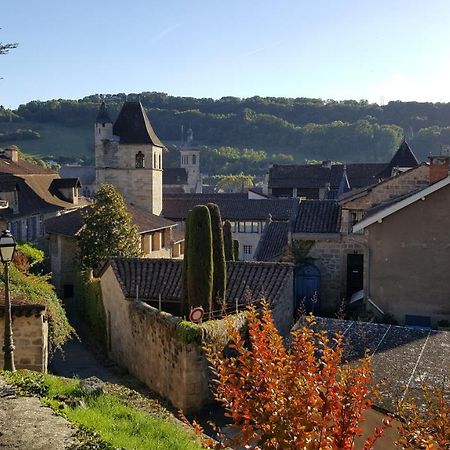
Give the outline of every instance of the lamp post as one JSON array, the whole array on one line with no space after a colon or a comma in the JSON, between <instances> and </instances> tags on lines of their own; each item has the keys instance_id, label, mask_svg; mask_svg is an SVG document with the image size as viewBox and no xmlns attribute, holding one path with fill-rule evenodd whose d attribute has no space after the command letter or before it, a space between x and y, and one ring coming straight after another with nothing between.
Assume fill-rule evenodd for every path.
<instances>
[{"instance_id":1,"label":"lamp post","mask_svg":"<svg viewBox=\"0 0 450 450\"><path fill-rule=\"evenodd\" d=\"M15 371L14 358L14 348L12 325L11 307L9 285L9 265L13 259L16 247L16 243L12 235L8 230L4 230L0 237L0 259L4 266L5 299L5 312L4 335L4 344L3 348L4 354L4 370L11 371L11 372Z\"/></svg>"}]
</instances>

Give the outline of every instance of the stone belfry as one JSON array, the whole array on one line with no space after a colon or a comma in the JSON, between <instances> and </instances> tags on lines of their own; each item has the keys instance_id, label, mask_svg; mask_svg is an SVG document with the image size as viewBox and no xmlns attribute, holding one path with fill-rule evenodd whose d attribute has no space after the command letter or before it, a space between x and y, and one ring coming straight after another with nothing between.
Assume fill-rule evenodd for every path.
<instances>
[{"instance_id":1,"label":"stone belfry","mask_svg":"<svg viewBox=\"0 0 450 450\"><path fill-rule=\"evenodd\" d=\"M101 106L95 122L95 150L96 184L108 183L114 185L123 196L126 202L157 215L161 215L162 207L162 154L165 148L155 133L141 103L134 101L125 101L114 126L110 118L104 101Z\"/></svg>"}]
</instances>

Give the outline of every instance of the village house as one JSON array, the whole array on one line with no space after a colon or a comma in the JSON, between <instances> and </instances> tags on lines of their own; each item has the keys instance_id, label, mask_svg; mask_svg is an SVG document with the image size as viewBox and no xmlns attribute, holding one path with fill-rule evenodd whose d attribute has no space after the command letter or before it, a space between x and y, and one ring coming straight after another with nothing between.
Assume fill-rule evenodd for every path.
<instances>
[{"instance_id":1,"label":"village house","mask_svg":"<svg viewBox=\"0 0 450 450\"><path fill-rule=\"evenodd\" d=\"M210 375L202 348L202 342L210 336L216 339L226 339L227 325L225 320L206 321L210 313L206 311L204 325L187 327L180 316L181 306L182 262L168 259L114 258L99 273L103 302L106 314L108 356L177 407L188 413L197 411L212 401L208 380ZM227 262L227 312L232 313L242 311L250 302L260 302L262 298L268 302L273 312L274 321L282 335L288 336L293 323L293 265L284 263ZM244 325L245 319L238 314L232 319ZM221 319L223 312L219 311L212 317ZM199 338L191 336L196 329L200 332Z\"/></svg>"},{"instance_id":2,"label":"village house","mask_svg":"<svg viewBox=\"0 0 450 450\"><path fill-rule=\"evenodd\" d=\"M62 211L74 210L87 204L86 200L79 196L80 181L76 178L60 178L58 174L49 169L20 158L18 149L14 146L3 150L0 154L0 198L8 202L9 207L1 212L4 227L8 227L17 241L38 241L44 237L44 230L43 223L48 218L53 217Z\"/></svg>"},{"instance_id":3,"label":"village house","mask_svg":"<svg viewBox=\"0 0 450 450\"><path fill-rule=\"evenodd\" d=\"M419 239L419 233L407 241L397 233L379 235L375 244L373 232L371 239L370 227L387 230L387 226L373 222L375 212L389 209L411 195L425 195L441 177L447 177L448 170L440 157L431 159L430 164L423 163L409 170L397 170L395 175L366 187L341 194L338 200L301 200L295 210L287 228L286 238L286 224L272 223L266 228L255 256L259 260L283 260L286 250L298 241L309 248L307 262L299 265L296 270L295 281L295 294L296 304L312 297L316 293L319 301L315 306L316 310L325 313L335 310L344 299L347 304L365 299L378 305L373 292L379 287L386 295L385 299L378 301L385 305L387 297L395 296L399 286L406 285L409 274L416 273L416 292L415 296L404 294L417 306L413 307L404 300L396 303L399 309L382 307L374 308L378 316L392 315L401 323L412 323L415 316L428 317L428 323L435 325L438 319L448 315L448 302L443 301L449 290L441 283L434 283L431 277L421 277L417 258L410 257L407 264L396 264L394 272L386 273L387 265L381 257L383 251L390 253L391 261L403 261L402 254L407 255L406 247L428 249L421 261L445 260L445 253L439 253L438 248L446 248L447 242L445 234L427 233L425 227L421 231L424 236ZM433 291L432 300L419 300L432 284L440 294ZM392 239L398 239L403 247L390 243ZM434 247L429 244L426 236L432 236ZM447 211L444 207L436 206L438 210ZM444 230L446 221L440 220ZM391 280L390 291L385 290ZM415 270L406 270L412 264ZM428 301L434 306L426 307ZM427 267L442 267L432 264Z\"/></svg>"},{"instance_id":4,"label":"village house","mask_svg":"<svg viewBox=\"0 0 450 450\"><path fill-rule=\"evenodd\" d=\"M274 220L288 222L298 200L294 199L282 199L268 198L253 192L249 193L215 194L168 194L164 196L163 216L178 223L183 227L189 210L199 204L214 203L218 205L221 213L222 221L229 220L232 226L233 238L239 241L239 260L251 261L265 227L270 220Z\"/></svg>"},{"instance_id":5,"label":"village house","mask_svg":"<svg viewBox=\"0 0 450 450\"><path fill-rule=\"evenodd\" d=\"M83 226L83 214L87 213L87 209L79 209L50 219L45 222L45 230L49 239L49 251L53 284L64 299L73 296L76 275L78 268L78 258L79 250L77 237ZM134 224L139 226L141 249L144 258L183 258L184 250L184 233L178 230L176 223L150 213L134 206L127 205L128 211L131 215Z\"/></svg>"},{"instance_id":6,"label":"village house","mask_svg":"<svg viewBox=\"0 0 450 450\"><path fill-rule=\"evenodd\" d=\"M429 327L444 319L450 320L450 285L447 271L442 269L450 266L450 212L448 207L450 199L449 157L430 157L430 185L374 206L366 210L363 218L353 226L353 233L363 233L367 242L368 264L367 279L364 285L364 296L371 310L377 315L389 314L401 323Z\"/></svg>"},{"instance_id":7,"label":"village house","mask_svg":"<svg viewBox=\"0 0 450 450\"><path fill-rule=\"evenodd\" d=\"M320 164L288 165L273 165L268 172L266 188L268 194L277 197L301 197L309 199L334 199L340 194L339 189L344 179L348 184L348 190L356 189L371 185L396 173L415 167L419 164L417 159L404 139L389 163L357 163L333 164L329 161L324 161Z\"/></svg>"},{"instance_id":8,"label":"village house","mask_svg":"<svg viewBox=\"0 0 450 450\"><path fill-rule=\"evenodd\" d=\"M95 176L95 166L69 165L62 165L59 171L59 175L63 178L76 178L80 181L81 185L80 192L83 197L90 199L92 199L96 191Z\"/></svg>"}]
</instances>

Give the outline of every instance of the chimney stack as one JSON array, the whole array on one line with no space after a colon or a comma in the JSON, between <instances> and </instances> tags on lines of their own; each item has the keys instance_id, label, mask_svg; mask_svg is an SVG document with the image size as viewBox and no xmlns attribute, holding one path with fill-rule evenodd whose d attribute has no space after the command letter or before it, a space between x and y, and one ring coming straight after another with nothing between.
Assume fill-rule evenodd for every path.
<instances>
[{"instance_id":1,"label":"chimney stack","mask_svg":"<svg viewBox=\"0 0 450 450\"><path fill-rule=\"evenodd\" d=\"M16 146L12 146L8 148L5 148L4 150L4 156L13 162L17 162L19 158L19 151L17 147Z\"/></svg>"},{"instance_id":2,"label":"chimney stack","mask_svg":"<svg viewBox=\"0 0 450 450\"><path fill-rule=\"evenodd\" d=\"M438 156L429 156L430 164L430 183L432 184L445 178L449 176L449 168L450 156L445 156L442 155Z\"/></svg>"}]
</instances>

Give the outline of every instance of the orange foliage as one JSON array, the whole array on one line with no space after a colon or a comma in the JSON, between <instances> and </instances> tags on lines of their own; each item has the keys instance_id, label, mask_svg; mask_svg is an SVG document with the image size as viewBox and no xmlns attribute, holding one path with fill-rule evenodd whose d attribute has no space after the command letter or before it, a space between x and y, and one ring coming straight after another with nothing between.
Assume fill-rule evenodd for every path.
<instances>
[{"instance_id":1,"label":"orange foliage","mask_svg":"<svg viewBox=\"0 0 450 450\"><path fill-rule=\"evenodd\" d=\"M30 266L30 262L28 257L23 253L19 251L16 251L14 255L13 263L20 271L24 273L28 273Z\"/></svg>"},{"instance_id":2,"label":"orange foliage","mask_svg":"<svg viewBox=\"0 0 450 450\"><path fill-rule=\"evenodd\" d=\"M371 369L370 358L366 357L352 365L343 362L343 337L338 334L330 339L325 332L316 332L312 329L313 319L308 316L305 326L292 334L292 346L287 349L273 322L269 308L266 304L260 314L255 308L249 308L248 315L249 343L230 324L229 331L231 338L227 351L233 356L228 357L211 345L205 349L217 382L215 396L222 403L239 432L233 440L234 445L249 445L257 449L320 449L327 450L355 448L355 437L362 435L360 425L363 418L363 412L371 407ZM374 431L374 435L367 440L364 448L369 450L388 425L387 423Z\"/></svg>"},{"instance_id":3,"label":"orange foliage","mask_svg":"<svg viewBox=\"0 0 450 450\"><path fill-rule=\"evenodd\" d=\"M418 406L417 401L412 402L408 401L401 403L399 414L403 419L399 430L400 438L396 443L398 448L405 449L415 449L438 450L450 449L450 393L448 383L444 382L442 387L434 390L424 383L421 388L423 404Z\"/></svg>"}]
</instances>

